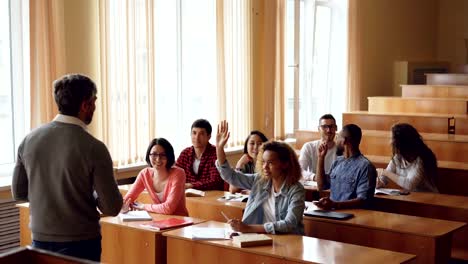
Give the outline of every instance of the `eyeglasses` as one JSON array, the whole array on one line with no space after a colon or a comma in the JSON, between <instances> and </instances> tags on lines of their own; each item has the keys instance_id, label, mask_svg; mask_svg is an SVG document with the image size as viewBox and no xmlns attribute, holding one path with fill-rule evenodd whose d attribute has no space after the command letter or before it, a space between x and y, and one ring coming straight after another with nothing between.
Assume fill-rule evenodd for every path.
<instances>
[{"instance_id":1,"label":"eyeglasses","mask_svg":"<svg viewBox=\"0 0 468 264\"><path fill-rule=\"evenodd\" d=\"M337 126L334 124L330 125L320 125L319 127L324 130L328 129L331 130L336 130Z\"/></svg>"},{"instance_id":2,"label":"eyeglasses","mask_svg":"<svg viewBox=\"0 0 468 264\"><path fill-rule=\"evenodd\" d=\"M159 158L159 159L163 160L167 159L167 155L164 153L151 153L149 154L150 158L155 159Z\"/></svg>"}]
</instances>

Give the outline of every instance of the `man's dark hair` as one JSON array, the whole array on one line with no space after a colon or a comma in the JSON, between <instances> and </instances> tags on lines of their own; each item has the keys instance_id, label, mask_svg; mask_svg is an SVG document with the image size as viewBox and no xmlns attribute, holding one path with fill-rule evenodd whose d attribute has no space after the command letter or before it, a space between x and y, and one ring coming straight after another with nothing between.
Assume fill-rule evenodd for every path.
<instances>
[{"instance_id":1,"label":"man's dark hair","mask_svg":"<svg viewBox=\"0 0 468 264\"><path fill-rule=\"evenodd\" d=\"M347 124L349 125L345 125L342 130L342 137L343 137L348 141L349 141L352 146L357 149L359 148L359 146L362 136L362 132L359 126L358 126L354 124Z\"/></svg>"},{"instance_id":2,"label":"man's dark hair","mask_svg":"<svg viewBox=\"0 0 468 264\"><path fill-rule=\"evenodd\" d=\"M152 167L151 163L150 158L151 149L156 145L158 145L164 148L165 154L167 158L166 169L169 169L168 170L174 165L175 161L175 157L174 150L172 146L169 141L164 138L154 138L150 143L147 149L145 160L150 167Z\"/></svg>"},{"instance_id":3,"label":"man's dark hair","mask_svg":"<svg viewBox=\"0 0 468 264\"><path fill-rule=\"evenodd\" d=\"M77 116L80 110L81 104L85 101L89 100L97 94L97 89L95 84L89 77L79 74L70 74L64 76L57 80L53 82L54 92L54 98L57 105L60 113L66 115L73 116Z\"/></svg>"},{"instance_id":4,"label":"man's dark hair","mask_svg":"<svg viewBox=\"0 0 468 264\"><path fill-rule=\"evenodd\" d=\"M336 125L336 121L334 117L332 117L334 116L330 114L326 114L322 116L319 118L319 123L320 125L320 121L323 119L329 119L333 120Z\"/></svg>"},{"instance_id":5,"label":"man's dark hair","mask_svg":"<svg viewBox=\"0 0 468 264\"><path fill-rule=\"evenodd\" d=\"M208 120L204 119L198 119L194 121L191 127L191 131L194 127L199 128L204 128L209 136L212 132L212 127Z\"/></svg>"}]
</instances>

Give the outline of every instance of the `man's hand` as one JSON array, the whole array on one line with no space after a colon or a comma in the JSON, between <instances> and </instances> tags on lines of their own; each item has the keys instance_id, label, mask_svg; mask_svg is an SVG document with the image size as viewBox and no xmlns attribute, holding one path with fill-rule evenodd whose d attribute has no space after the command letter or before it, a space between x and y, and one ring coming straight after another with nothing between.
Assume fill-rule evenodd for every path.
<instances>
[{"instance_id":1,"label":"man's hand","mask_svg":"<svg viewBox=\"0 0 468 264\"><path fill-rule=\"evenodd\" d=\"M330 210L336 207L335 204L334 200L333 202L329 197L323 197L318 201L314 201L313 203L320 208L326 210Z\"/></svg>"},{"instance_id":2,"label":"man's hand","mask_svg":"<svg viewBox=\"0 0 468 264\"><path fill-rule=\"evenodd\" d=\"M193 188L193 184L191 183L185 183L185 189Z\"/></svg>"},{"instance_id":3,"label":"man's hand","mask_svg":"<svg viewBox=\"0 0 468 264\"><path fill-rule=\"evenodd\" d=\"M230 135L230 133L228 129L228 124L226 120L222 120L218 125L217 133L216 138L216 146L223 149L228 140Z\"/></svg>"},{"instance_id":4,"label":"man's hand","mask_svg":"<svg viewBox=\"0 0 468 264\"><path fill-rule=\"evenodd\" d=\"M324 158L326 156L328 149L327 142L324 142L320 144L317 150L317 154L319 158Z\"/></svg>"}]
</instances>

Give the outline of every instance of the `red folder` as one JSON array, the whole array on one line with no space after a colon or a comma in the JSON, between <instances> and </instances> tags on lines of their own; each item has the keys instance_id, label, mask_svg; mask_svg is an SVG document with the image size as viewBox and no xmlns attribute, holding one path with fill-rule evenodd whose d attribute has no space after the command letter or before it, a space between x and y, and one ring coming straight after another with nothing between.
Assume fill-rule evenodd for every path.
<instances>
[{"instance_id":1,"label":"red folder","mask_svg":"<svg viewBox=\"0 0 468 264\"><path fill-rule=\"evenodd\" d=\"M169 219L159 220L155 220L149 223L143 224L141 224L142 227L146 227L157 231L179 227L187 226L192 224L194 223L190 220L175 218L167 218Z\"/></svg>"}]
</instances>

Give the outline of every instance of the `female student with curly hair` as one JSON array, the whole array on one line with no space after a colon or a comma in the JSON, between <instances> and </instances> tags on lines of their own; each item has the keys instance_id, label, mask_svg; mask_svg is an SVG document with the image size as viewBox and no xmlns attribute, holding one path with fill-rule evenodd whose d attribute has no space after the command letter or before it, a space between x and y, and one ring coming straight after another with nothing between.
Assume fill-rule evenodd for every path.
<instances>
[{"instance_id":1,"label":"female student with curly hair","mask_svg":"<svg viewBox=\"0 0 468 264\"><path fill-rule=\"evenodd\" d=\"M244 213L242 221L235 219L230 219L229 222L233 230L243 232L268 233L274 234L282 233L304 234L303 221L303 213L305 206L305 191L302 185L299 181L301 177L301 169L294 151L290 146L285 143L275 141L264 143L260 149L257 160L257 167L260 171L255 174L244 174L231 168L226 159L224 147L229 137L228 125L226 121L222 121L218 126L218 132L216 137L217 151L217 160L216 164L222 178L229 183L251 191Z\"/></svg>"},{"instance_id":2,"label":"female student with curly hair","mask_svg":"<svg viewBox=\"0 0 468 264\"><path fill-rule=\"evenodd\" d=\"M133 209L150 211L156 213L174 215L188 216L188 212L186 208L185 199L185 174L184 170L178 167L174 166L175 160L174 151L172 146L165 138L155 138L149 144L146 155L146 161L149 166L140 171L135 182L124 198L124 203L123 210ZM147 190L153 203L151 204L133 204L141 192L146 189Z\"/></svg>"},{"instance_id":3,"label":"female student with curly hair","mask_svg":"<svg viewBox=\"0 0 468 264\"><path fill-rule=\"evenodd\" d=\"M392 144L393 156L386 169L377 169L379 177L377 186L381 187L385 186L389 179L403 188L410 191L431 192L439 192L436 186L437 172L437 161L435 155L431 150L424 142L421 136L413 126L405 123L400 123L392 126Z\"/></svg>"}]
</instances>

